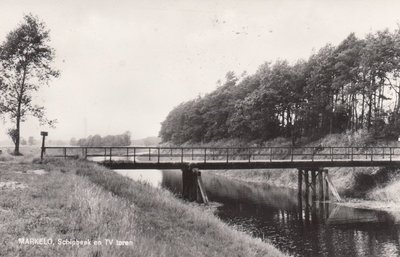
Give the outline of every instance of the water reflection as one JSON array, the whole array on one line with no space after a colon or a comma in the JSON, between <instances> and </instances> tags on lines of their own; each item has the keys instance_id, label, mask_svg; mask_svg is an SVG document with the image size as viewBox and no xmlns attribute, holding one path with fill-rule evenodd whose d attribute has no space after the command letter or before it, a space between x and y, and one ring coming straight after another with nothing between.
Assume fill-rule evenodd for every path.
<instances>
[{"instance_id":1,"label":"water reflection","mask_svg":"<svg viewBox=\"0 0 400 257\"><path fill-rule=\"evenodd\" d=\"M163 175L162 171L158 170L115 170L118 174L129 177L130 178L137 181L142 181L148 183L153 186L156 187L160 187L162 183L162 179Z\"/></svg>"},{"instance_id":2,"label":"water reflection","mask_svg":"<svg viewBox=\"0 0 400 257\"><path fill-rule=\"evenodd\" d=\"M218 209L217 215L225 221L258 237L266 239L282 250L286 251L295 256L400 256L400 247L399 243L400 227L392 216L386 212L351 208L328 203L311 202L299 197L295 190L273 187L266 185L238 182L214 175L208 172L203 172L202 176L205 187L210 200L223 203ZM182 176L180 171L163 171L160 176L150 176L164 187L176 193L180 193L182 187L181 182ZM141 171L142 177L144 173L149 171Z\"/></svg>"}]
</instances>

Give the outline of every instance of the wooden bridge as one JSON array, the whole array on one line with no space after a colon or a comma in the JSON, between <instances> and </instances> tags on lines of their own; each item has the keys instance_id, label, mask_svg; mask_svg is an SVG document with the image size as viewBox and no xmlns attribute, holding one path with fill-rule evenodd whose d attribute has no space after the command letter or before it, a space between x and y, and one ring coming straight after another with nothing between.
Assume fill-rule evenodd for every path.
<instances>
[{"instance_id":1,"label":"wooden bridge","mask_svg":"<svg viewBox=\"0 0 400 257\"><path fill-rule=\"evenodd\" d=\"M303 195L304 191L307 198L311 189L312 200L316 201L318 194L321 201L329 199L329 190L339 200L341 200L329 178L327 167L400 167L400 147L326 147L322 146L310 147L48 147L42 146L42 158L56 157L61 158L79 158L98 162L111 169L181 169L183 182L183 197L192 200L206 201L207 198L201 184L201 174L199 170L232 169L298 169L298 178L299 198Z\"/></svg>"},{"instance_id":2,"label":"wooden bridge","mask_svg":"<svg viewBox=\"0 0 400 257\"><path fill-rule=\"evenodd\" d=\"M45 157L81 158L99 162L113 169L180 169L189 166L201 169L267 169L300 168L341 167L358 167L385 166L400 167L400 147L325 147L320 146L316 147L204 147L44 147Z\"/></svg>"}]
</instances>

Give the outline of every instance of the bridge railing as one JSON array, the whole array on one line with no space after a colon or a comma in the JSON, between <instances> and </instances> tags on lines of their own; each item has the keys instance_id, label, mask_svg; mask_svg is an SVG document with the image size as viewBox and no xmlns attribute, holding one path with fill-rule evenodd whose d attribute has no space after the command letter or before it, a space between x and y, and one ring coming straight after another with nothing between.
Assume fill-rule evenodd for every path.
<instances>
[{"instance_id":1,"label":"bridge railing","mask_svg":"<svg viewBox=\"0 0 400 257\"><path fill-rule=\"evenodd\" d=\"M345 161L370 160L368 161L385 160L390 161L400 159L400 147L326 147L318 146L316 147L45 147L45 157L66 158L79 158L88 159L96 161L116 161L149 162L155 163L164 162L252 162L295 161L318 161L325 160L338 161L342 160Z\"/></svg>"}]
</instances>

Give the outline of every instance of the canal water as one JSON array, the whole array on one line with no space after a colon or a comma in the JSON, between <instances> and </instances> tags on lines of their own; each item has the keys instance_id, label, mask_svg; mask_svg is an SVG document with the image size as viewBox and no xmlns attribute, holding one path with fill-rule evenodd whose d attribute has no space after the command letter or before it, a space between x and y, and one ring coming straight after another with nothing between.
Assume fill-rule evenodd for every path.
<instances>
[{"instance_id":1,"label":"canal water","mask_svg":"<svg viewBox=\"0 0 400 257\"><path fill-rule=\"evenodd\" d=\"M380 256L400 256L400 219L394 215L386 212L353 208L326 203L307 203L303 198L300 206L297 196L297 191L288 189L259 184L235 181L203 171L202 177L209 199L219 203L216 214L227 223L271 243L281 250L293 256L361 256ZM177 170L162 171L156 170L120 170L116 172L136 180L143 180L157 187L164 187L176 193L181 193L181 171Z\"/></svg>"}]
</instances>

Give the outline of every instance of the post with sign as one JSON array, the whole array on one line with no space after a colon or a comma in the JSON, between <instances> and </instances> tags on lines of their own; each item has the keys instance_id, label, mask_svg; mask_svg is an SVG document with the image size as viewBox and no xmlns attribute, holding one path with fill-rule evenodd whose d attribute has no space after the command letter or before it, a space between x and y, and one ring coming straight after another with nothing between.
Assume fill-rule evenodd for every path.
<instances>
[{"instance_id":1,"label":"post with sign","mask_svg":"<svg viewBox=\"0 0 400 257\"><path fill-rule=\"evenodd\" d=\"M43 159L45 151L45 137L48 136L48 132L43 131L41 132L42 140L41 155L41 161L42 163Z\"/></svg>"}]
</instances>

